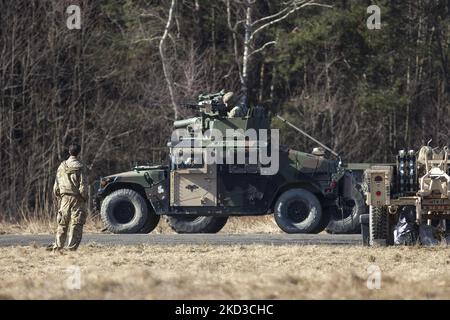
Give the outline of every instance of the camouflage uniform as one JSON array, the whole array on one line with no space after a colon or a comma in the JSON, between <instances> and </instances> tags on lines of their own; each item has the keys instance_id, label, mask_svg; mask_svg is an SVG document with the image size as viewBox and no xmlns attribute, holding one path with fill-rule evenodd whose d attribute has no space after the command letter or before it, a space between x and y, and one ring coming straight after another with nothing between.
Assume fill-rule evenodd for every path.
<instances>
[{"instance_id":1,"label":"camouflage uniform","mask_svg":"<svg viewBox=\"0 0 450 320\"><path fill-rule=\"evenodd\" d=\"M81 242L83 230L83 226L86 220L87 214L86 205L88 186L85 178L84 167L82 163L74 156L70 156L68 160L61 163L57 171L57 175L54 186L54 195L59 199L59 208L57 218L57 231L54 249L63 249L68 234L68 243L66 248L72 250L76 250Z\"/></svg>"},{"instance_id":2,"label":"camouflage uniform","mask_svg":"<svg viewBox=\"0 0 450 320\"><path fill-rule=\"evenodd\" d=\"M244 106L234 106L232 105L236 105L236 98L233 92L227 92L223 97L223 101L229 111L230 110L228 113L228 118L245 117L247 114L248 109Z\"/></svg>"}]
</instances>

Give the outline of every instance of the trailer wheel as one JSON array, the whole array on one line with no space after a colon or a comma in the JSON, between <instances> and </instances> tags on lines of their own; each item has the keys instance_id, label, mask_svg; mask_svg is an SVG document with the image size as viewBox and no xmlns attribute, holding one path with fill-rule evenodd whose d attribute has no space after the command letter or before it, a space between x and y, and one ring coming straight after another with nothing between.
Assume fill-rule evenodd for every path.
<instances>
[{"instance_id":1,"label":"trailer wheel","mask_svg":"<svg viewBox=\"0 0 450 320\"><path fill-rule=\"evenodd\" d=\"M303 189L293 189L287 191L280 196L275 206L275 220L277 224L284 232L292 234L297 233L318 233L321 226L322 218L322 207L317 197L312 193Z\"/></svg>"},{"instance_id":2,"label":"trailer wheel","mask_svg":"<svg viewBox=\"0 0 450 320\"><path fill-rule=\"evenodd\" d=\"M153 211L148 209L147 201L136 191L129 189L119 189L106 196L102 202L100 214L103 222L107 230L113 233L121 234L122 233L137 233L144 229L149 232L153 230L156 226L158 224L159 218Z\"/></svg>"},{"instance_id":3,"label":"trailer wheel","mask_svg":"<svg viewBox=\"0 0 450 320\"><path fill-rule=\"evenodd\" d=\"M330 207L330 213L331 217L330 222L326 228L326 232L334 234L353 234L360 233L361 229L360 222L360 216L368 213L368 208L365 202L363 193L359 185L355 185L352 192L352 198L353 202L351 205L347 204L343 206L343 211L339 210L335 207Z\"/></svg>"},{"instance_id":4,"label":"trailer wheel","mask_svg":"<svg viewBox=\"0 0 450 320\"><path fill-rule=\"evenodd\" d=\"M393 235L391 231L389 220L389 215L387 207L376 207L370 206L369 219L369 245L371 246L378 245L385 246L393 244Z\"/></svg>"},{"instance_id":5,"label":"trailer wheel","mask_svg":"<svg viewBox=\"0 0 450 320\"><path fill-rule=\"evenodd\" d=\"M175 215L171 216L167 216L166 220L172 229L176 232L180 234L192 234L194 233L211 234L217 233L226 225L228 218L227 216L223 217L203 216L181 215Z\"/></svg>"}]
</instances>

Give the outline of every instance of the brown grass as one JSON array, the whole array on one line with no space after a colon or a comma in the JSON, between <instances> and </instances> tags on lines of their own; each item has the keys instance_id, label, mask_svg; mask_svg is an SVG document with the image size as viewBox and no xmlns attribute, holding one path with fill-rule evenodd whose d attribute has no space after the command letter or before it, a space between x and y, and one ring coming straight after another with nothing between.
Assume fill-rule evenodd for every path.
<instances>
[{"instance_id":1,"label":"brown grass","mask_svg":"<svg viewBox=\"0 0 450 320\"><path fill-rule=\"evenodd\" d=\"M221 232L233 234L238 233L282 233L274 221L273 216L263 216L261 217L230 217L227 224ZM36 219L24 219L19 222L0 222L0 234L45 234L54 233L56 229L55 220L46 218ZM93 217L89 215L85 227L85 232L94 233L100 233L104 228L98 215ZM174 233L163 217L162 217L159 224L153 233L160 234Z\"/></svg>"},{"instance_id":2,"label":"brown grass","mask_svg":"<svg viewBox=\"0 0 450 320\"><path fill-rule=\"evenodd\" d=\"M43 234L54 233L56 230L56 218L52 219L46 218L33 218L29 219L25 218L18 221L13 222L5 221L0 221L0 234ZM96 233L100 232L103 228L101 220L97 217L88 217L85 227L85 232Z\"/></svg>"},{"instance_id":3,"label":"brown grass","mask_svg":"<svg viewBox=\"0 0 450 320\"><path fill-rule=\"evenodd\" d=\"M439 299L450 299L450 247L426 248L384 248L301 246L276 247L272 246L159 246L105 247L89 245L81 247L78 252L50 253L41 248L28 247L0 248L0 294L1 298L40 299L82 299L89 298L112 299L349 299ZM68 274L64 271L71 265L79 266L81 271L81 290L68 290L65 285ZM368 290L366 283L368 275L367 268L371 265L377 265L382 271L381 290Z\"/></svg>"}]
</instances>

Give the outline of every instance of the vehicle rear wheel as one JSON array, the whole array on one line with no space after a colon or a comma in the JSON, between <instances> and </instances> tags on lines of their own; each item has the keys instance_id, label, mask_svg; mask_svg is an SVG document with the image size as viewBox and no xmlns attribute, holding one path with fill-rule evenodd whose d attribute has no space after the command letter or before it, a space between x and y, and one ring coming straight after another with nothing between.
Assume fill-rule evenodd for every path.
<instances>
[{"instance_id":1,"label":"vehicle rear wheel","mask_svg":"<svg viewBox=\"0 0 450 320\"><path fill-rule=\"evenodd\" d=\"M387 207L375 207L371 206L369 214L369 246L378 245L385 246L393 244L393 232L391 232L390 222L389 215Z\"/></svg>"},{"instance_id":2,"label":"vehicle rear wheel","mask_svg":"<svg viewBox=\"0 0 450 320\"><path fill-rule=\"evenodd\" d=\"M107 230L113 233L137 233L144 229L148 232L152 231L156 226L158 224L159 218L153 211L149 209L147 202L138 192L130 189L119 189L109 194L102 202L100 213L103 222Z\"/></svg>"},{"instance_id":3,"label":"vehicle rear wheel","mask_svg":"<svg viewBox=\"0 0 450 320\"><path fill-rule=\"evenodd\" d=\"M331 210L330 213L331 217L330 222L326 228L328 233L337 234L353 234L360 233L361 229L360 222L360 216L367 213L368 209L367 205L365 204L364 195L359 185L354 185L352 192L352 204L345 204L342 209L342 211L334 207L335 210ZM333 207L329 208L332 209Z\"/></svg>"},{"instance_id":4,"label":"vehicle rear wheel","mask_svg":"<svg viewBox=\"0 0 450 320\"><path fill-rule=\"evenodd\" d=\"M179 215L175 215L171 216L167 216L167 221L171 228L176 232L180 234L191 234L195 233L210 234L217 233L226 225L228 218L227 216L223 217L205 216Z\"/></svg>"},{"instance_id":5,"label":"vehicle rear wheel","mask_svg":"<svg viewBox=\"0 0 450 320\"><path fill-rule=\"evenodd\" d=\"M318 233L321 226L321 221L324 225L322 218L322 207L317 197L312 193L303 189L293 189L287 191L280 196L275 206L275 220L278 226L286 233Z\"/></svg>"}]
</instances>

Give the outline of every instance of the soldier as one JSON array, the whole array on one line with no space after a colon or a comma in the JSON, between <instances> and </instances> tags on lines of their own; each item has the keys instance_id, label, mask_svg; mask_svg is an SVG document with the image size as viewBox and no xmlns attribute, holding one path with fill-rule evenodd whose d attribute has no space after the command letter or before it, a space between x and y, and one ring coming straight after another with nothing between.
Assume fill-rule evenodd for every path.
<instances>
[{"instance_id":1,"label":"soldier","mask_svg":"<svg viewBox=\"0 0 450 320\"><path fill-rule=\"evenodd\" d=\"M53 190L55 196L58 200L59 208L57 216L57 228L56 239L52 249L57 250L63 249L68 234L68 242L66 248L70 250L77 250L82 238L83 228L87 215L86 207L88 186L85 175L85 167L78 158L80 151L80 146L76 144L71 144L69 148L70 157L59 166Z\"/></svg>"},{"instance_id":2,"label":"soldier","mask_svg":"<svg viewBox=\"0 0 450 320\"><path fill-rule=\"evenodd\" d=\"M248 109L244 106L237 106L237 99L233 92L227 92L223 97L223 102L225 105L228 111L228 118L245 117L247 114Z\"/></svg>"}]
</instances>

